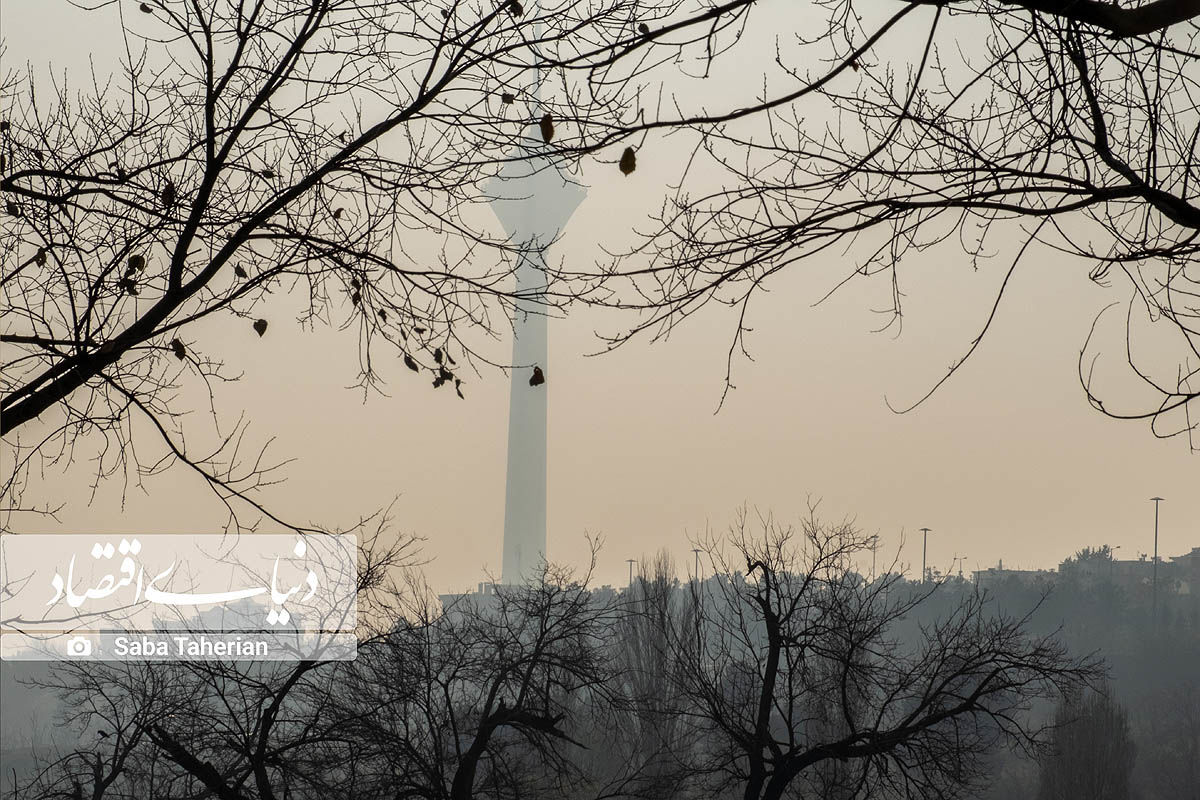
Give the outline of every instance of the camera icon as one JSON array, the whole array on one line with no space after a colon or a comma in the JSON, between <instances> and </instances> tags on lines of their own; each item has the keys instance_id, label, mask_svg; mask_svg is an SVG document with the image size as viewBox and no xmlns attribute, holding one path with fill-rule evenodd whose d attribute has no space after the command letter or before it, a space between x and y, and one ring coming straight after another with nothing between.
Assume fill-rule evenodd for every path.
<instances>
[{"instance_id":1,"label":"camera icon","mask_svg":"<svg viewBox=\"0 0 1200 800\"><path fill-rule=\"evenodd\" d=\"M66 655L72 658L89 657L92 650L92 642L82 636L77 635L73 637L66 642Z\"/></svg>"}]
</instances>

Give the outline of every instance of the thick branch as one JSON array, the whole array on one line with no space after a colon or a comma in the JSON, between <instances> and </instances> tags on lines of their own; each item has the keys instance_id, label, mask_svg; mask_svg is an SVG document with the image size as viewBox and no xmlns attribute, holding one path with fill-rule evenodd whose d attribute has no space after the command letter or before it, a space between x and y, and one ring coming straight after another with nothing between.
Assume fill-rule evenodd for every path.
<instances>
[{"instance_id":1,"label":"thick branch","mask_svg":"<svg viewBox=\"0 0 1200 800\"><path fill-rule=\"evenodd\" d=\"M216 795L219 800L245 800L244 796L234 789L230 787L218 770L210 762L202 762L163 729L156 726L152 729L151 738L167 757L203 783L206 788Z\"/></svg>"},{"instance_id":2,"label":"thick branch","mask_svg":"<svg viewBox=\"0 0 1200 800\"><path fill-rule=\"evenodd\" d=\"M1190 20L1200 15L1200 0L1159 0L1134 8L1120 7L1114 3L1100 2L1096 0L998 0L1002 5L1019 7L1098 27L1110 32L1117 38L1128 38L1160 31L1179 23Z\"/></svg>"}]
</instances>

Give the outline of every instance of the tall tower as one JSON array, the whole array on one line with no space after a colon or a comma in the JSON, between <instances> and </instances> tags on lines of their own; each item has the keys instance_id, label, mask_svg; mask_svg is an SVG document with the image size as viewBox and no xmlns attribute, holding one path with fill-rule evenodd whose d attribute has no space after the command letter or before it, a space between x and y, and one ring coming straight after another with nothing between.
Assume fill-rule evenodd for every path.
<instances>
[{"instance_id":1,"label":"tall tower","mask_svg":"<svg viewBox=\"0 0 1200 800\"><path fill-rule=\"evenodd\" d=\"M554 165L541 156L507 161L489 188L493 209L512 241L520 247L521 255L515 271L516 294L510 399L502 569L501 580L507 584L519 584L535 578L547 551L547 412L549 388L547 314L544 295L547 288L545 250L561 231L586 194L582 186L567 181ZM542 70L532 52L533 64L524 93L536 120L545 112L542 102ZM536 0L524 12L534 43L544 35L544 18ZM538 129L529 127L527 136ZM550 139L543 128L542 138Z\"/></svg>"},{"instance_id":2,"label":"tall tower","mask_svg":"<svg viewBox=\"0 0 1200 800\"><path fill-rule=\"evenodd\" d=\"M507 470L502 567L502 582L517 585L535 577L546 554L547 456L547 412L549 387L547 314L544 299L546 284L545 249L557 236L586 194L582 186L566 181L556 167L542 158L507 163L490 189L494 211L512 240L520 245L523 251L515 271L517 299L515 317L509 416Z\"/></svg>"}]
</instances>

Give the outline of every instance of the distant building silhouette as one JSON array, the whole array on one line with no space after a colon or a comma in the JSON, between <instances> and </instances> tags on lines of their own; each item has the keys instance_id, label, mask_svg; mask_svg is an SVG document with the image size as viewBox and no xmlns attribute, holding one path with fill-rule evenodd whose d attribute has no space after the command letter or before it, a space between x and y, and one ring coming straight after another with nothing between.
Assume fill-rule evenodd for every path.
<instances>
[{"instance_id":1,"label":"distant building silhouette","mask_svg":"<svg viewBox=\"0 0 1200 800\"><path fill-rule=\"evenodd\" d=\"M1007 569L1003 567L1001 562L1001 566L979 570L974 573L974 579L976 584L983 587L993 587L1004 583L1013 582L1032 587L1051 587L1057 580L1060 574L1054 569Z\"/></svg>"},{"instance_id":2,"label":"distant building silhouette","mask_svg":"<svg viewBox=\"0 0 1200 800\"><path fill-rule=\"evenodd\" d=\"M1154 578L1154 562L1152 557L1144 554L1136 559L1117 559L1112 557L1112 549L1086 550L1061 562L1058 569L1006 569L1002 562L997 566L974 572L974 582L985 587L994 587L1007 582L1013 582L1030 587L1049 587L1062 580L1068 580L1085 588L1111 583L1132 597L1151 590ZM1158 564L1159 590L1166 594L1187 595L1200 593L1200 547L1193 547L1187 554L1171 557L1160 557Z\"/></svg>"}]
</instances>

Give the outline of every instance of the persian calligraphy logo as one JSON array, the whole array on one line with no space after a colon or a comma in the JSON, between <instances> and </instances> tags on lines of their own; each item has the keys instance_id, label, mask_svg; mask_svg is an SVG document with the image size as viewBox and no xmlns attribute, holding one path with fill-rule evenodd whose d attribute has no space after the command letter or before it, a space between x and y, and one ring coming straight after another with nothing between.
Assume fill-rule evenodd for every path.
<instances>
[{"instance_id":1,"label":"persian calligraphy logo","mask_svg":"<svg viewBox=\"0 0 1200 800\"><path fill-rule=\"evenodd\" d=\"M106 538L71 535L6 535L0 536L0 635L5 636L0 655L14 658L10 635L23 637L25 642L53 643L60 657L99 657L130 652L124 645L109 647L105 635L182 633L208 636L232 633L294 634L353 633L356 625L357 543L353 536L317 535L143 535ZM205 639L196 652L224 652L237 649ZM191 652L188 642L180 642L181 651Z\"/></svg>"}]
</instances>

